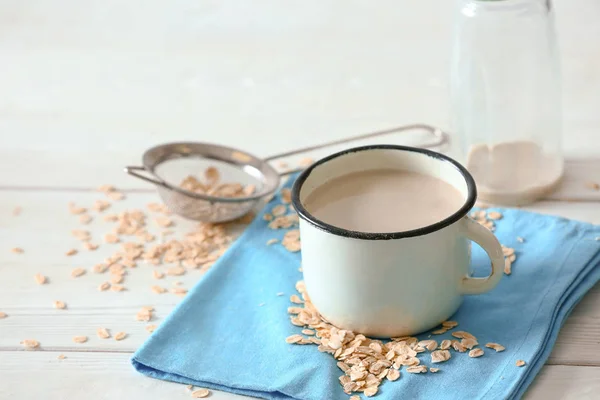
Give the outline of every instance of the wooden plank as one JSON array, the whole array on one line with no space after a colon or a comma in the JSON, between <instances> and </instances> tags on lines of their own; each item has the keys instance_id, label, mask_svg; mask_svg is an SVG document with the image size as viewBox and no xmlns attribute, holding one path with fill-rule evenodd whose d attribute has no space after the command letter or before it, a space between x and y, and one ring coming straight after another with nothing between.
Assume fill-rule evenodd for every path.
<instances>
[{"instance_id":1,"label":"wooden plank","mask_svg":"<svg viewBox=\"0 0 600 400\"><path fill-rule=\"evenodd\" d=\"M0 398L29 399L41 398L48 399L74 399L85 398L90 400L111 399L190 399L190 394L184 385L147 378L134 371L129 362L130 354L107 353L22 351L22 352L2 352ZM545 366L525 396L527 400L582 399L595 399L600 389L600 367L568 366ZM247 398L223 392L214 392L211 398L226 400ZM56 359L59 354L64 354L67 358L63 360Z\"/></svg>"},{"instance_id":2,"label":"wooden plank","mask_svg":"<svg viewBox=\"0 0 600 400\"><path fill-rule=\"evenodd\" d=\"M70 352L65 353L51 352L25 351L21 352L3 352L0 373L2 377L0 384L0 398L5 399L105 399L191 399L190 392L185 385L147 378L137 373L129 362L130 354ZM242 399L246 397L220 392L213 392L211 399L221 400ZM62 353L68 358L61 360L56 358Z\"/></svg>"}]
</instances>

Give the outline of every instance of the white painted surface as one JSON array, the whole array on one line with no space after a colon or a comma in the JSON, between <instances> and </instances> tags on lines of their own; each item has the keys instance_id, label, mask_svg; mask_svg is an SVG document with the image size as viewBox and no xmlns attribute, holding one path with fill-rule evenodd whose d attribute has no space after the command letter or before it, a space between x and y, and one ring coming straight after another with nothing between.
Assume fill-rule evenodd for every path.
<instances>
[{"instance_id":1,"label":"white painted surface","mask_svg":"<svg viewBox=\"0 0 600 400\"><path fill-rule=\"evenodd\" d=\"M107 244L94 253L83 252L73 258L64 257L63 252L77 244L68 232L79 225L66 209L67 201L89 204L99 195L79 190L110 182L137 191L117 207L137 208L157 199L151 188L121 173L123 165L139 163L143 151L154 144L178 140L204 140L239 147L262 156L371 130L422 121L451 129L447 93L447 73L452 2L438 0L369 2L332 0L295 3L272 0L219 2L215 1L84 1L0 0L0 210L0 309L10 316L0 321L0 398L34 399L190 398L182 386L139 377L128 364L128 358L147 336L143 325L132 318L141 305L155 305L159 324L180 298L166 294L157 298L148 288L154 283L148 267L139 266L126 281L129 292L101 293L94 289L105 277L88 273L75 283L68 273L76 266L90 267L109 253ZM584 187L585 181L600 181L600 114L600 40L600 3L594 0L568 1L556 1L564 85L564 147L571 164L561 194L576 199L598 200L598 193ZM532 399L593 398L600 388L600 291L596 287L577 307L562 330L552 356L527 396ZM600 224L599 203L543 201L526 208ZM101 341L93 334L98 325L130 333L126 341ZM20 351L19 341L29 337L39 339L43 349L33 352ZM44 271L52 282L45 286L34 285L32 275ZM74 345L70 338L78 333L94 338L84 345ZM189 288L200 276L192 273L178 278ZM53 299L67 302L69 309L62 312L51 307ZM107 227L99 222L92 230L95 241ZM26 253L18 257L8 251L15 246L24 246ZM12 217L11 210L18 205L24 208L21 217ZM183 233L191 223L181 223L176 230ZM59 363L56 356L62 352L69 358ZM227 394L216 394L215 399L236 398Z\"/></svg>"}]
</instances>

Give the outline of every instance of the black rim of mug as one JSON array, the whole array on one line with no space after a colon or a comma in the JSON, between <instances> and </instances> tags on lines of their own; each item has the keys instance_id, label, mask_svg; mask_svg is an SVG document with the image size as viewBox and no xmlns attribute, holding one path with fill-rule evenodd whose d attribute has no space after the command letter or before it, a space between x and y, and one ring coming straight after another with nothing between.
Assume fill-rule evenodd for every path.
<instances>
[{"instance_id":1,"label":"black rim of mug","mask_svg":"<svg viewBox=\"0 0 600 400\"><path fill-rule=\"evenodd\" d=\"M332 234L344 237L367 240L387 240L414 237L429 234L451 225L464 217L475 204L477 196L476 184L473 178L464 166L451 158L435 151L425 149L398 145L369 145L349 149L335 153L319 160L303 171L296 180L292 189L292 203L300 218L319 229ZM315 168L333 159L349 154L370 150L395 150L419 153L437 160L451 164L465 179L467 186L467 197L463 206L450 216L434 224L412 230L397 232L384 233L352 231L328 224L318 219L308 212L300 200L300 192L304 183Z\"/></svg>"}]
</instances>

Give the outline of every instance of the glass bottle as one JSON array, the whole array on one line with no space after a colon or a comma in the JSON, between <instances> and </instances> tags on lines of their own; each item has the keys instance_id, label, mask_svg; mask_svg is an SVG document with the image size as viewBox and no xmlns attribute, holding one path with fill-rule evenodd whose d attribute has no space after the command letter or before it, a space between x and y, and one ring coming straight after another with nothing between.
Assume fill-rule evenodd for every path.
<instances>
[{"instance_id":1,"label":"glass bottle","mask_svg":"<svg viewBox=\"0 0 600 400\"><path fill-rule=\"evenodd\" d=\"M490 203L511 206L524 205L543 197L555 189L563 174L561 101L558 51L554 26L553 9L550 0L459 0L454 36L450 84L454 124L454 129L459 139L460 157L476 180L480 200Z\"/></svg>"}]
</instances>

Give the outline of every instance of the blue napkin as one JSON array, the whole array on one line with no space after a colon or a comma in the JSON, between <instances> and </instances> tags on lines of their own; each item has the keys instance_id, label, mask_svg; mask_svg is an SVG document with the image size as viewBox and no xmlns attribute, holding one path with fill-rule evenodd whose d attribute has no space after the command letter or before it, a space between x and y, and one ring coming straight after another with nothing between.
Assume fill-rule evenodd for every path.
<instances>
[{"instance_id":1,"label":"blue napkin","mask_svg":"<svg viewBox=\"0 0 600 400\"><path fill-rule=\"evenodd\" d=\"M341 372L332 356L318 351L315 345L287 345L285 338L303 329L290 323L287 311L290 295L295 293L295 283L302 279L299 253L289 253L281 244L265 245L270 238L282 238L286 230L271 230L260 215L132 357L133 366L145 376L269 399L297 399L308 400L347 399L338 381ZM462 306L452 318L460 323L458 329L474 334L482 346L488 342L501 343L507 350L498 353L485 347L485 356L474 358L451 350L452 358L448 362L431 365L429 355L421 357L422 364L441 368L437 374L411 374L402 369L400 380L383 382L375 399L511 399L521 397L548 357L563 322L580 299L600 278L600 227L564 219L515 210L500 210L504 217L496 223L496 233L501 243L516 250L517 257L511 276L505 276L494 290L486 294L466 297ZM487 275L490 263L480 248L473 246L473 268L475 275ZM269 211L281 201L277 196L265 209ZM432 337L437 340L450 339L450 332ZM514 363L523 359L528 365L519 368ZM430 335L426 333L418 336L422 340ZM522 244L516 237L525 238Z\"/></svg>"}]
</instances>

